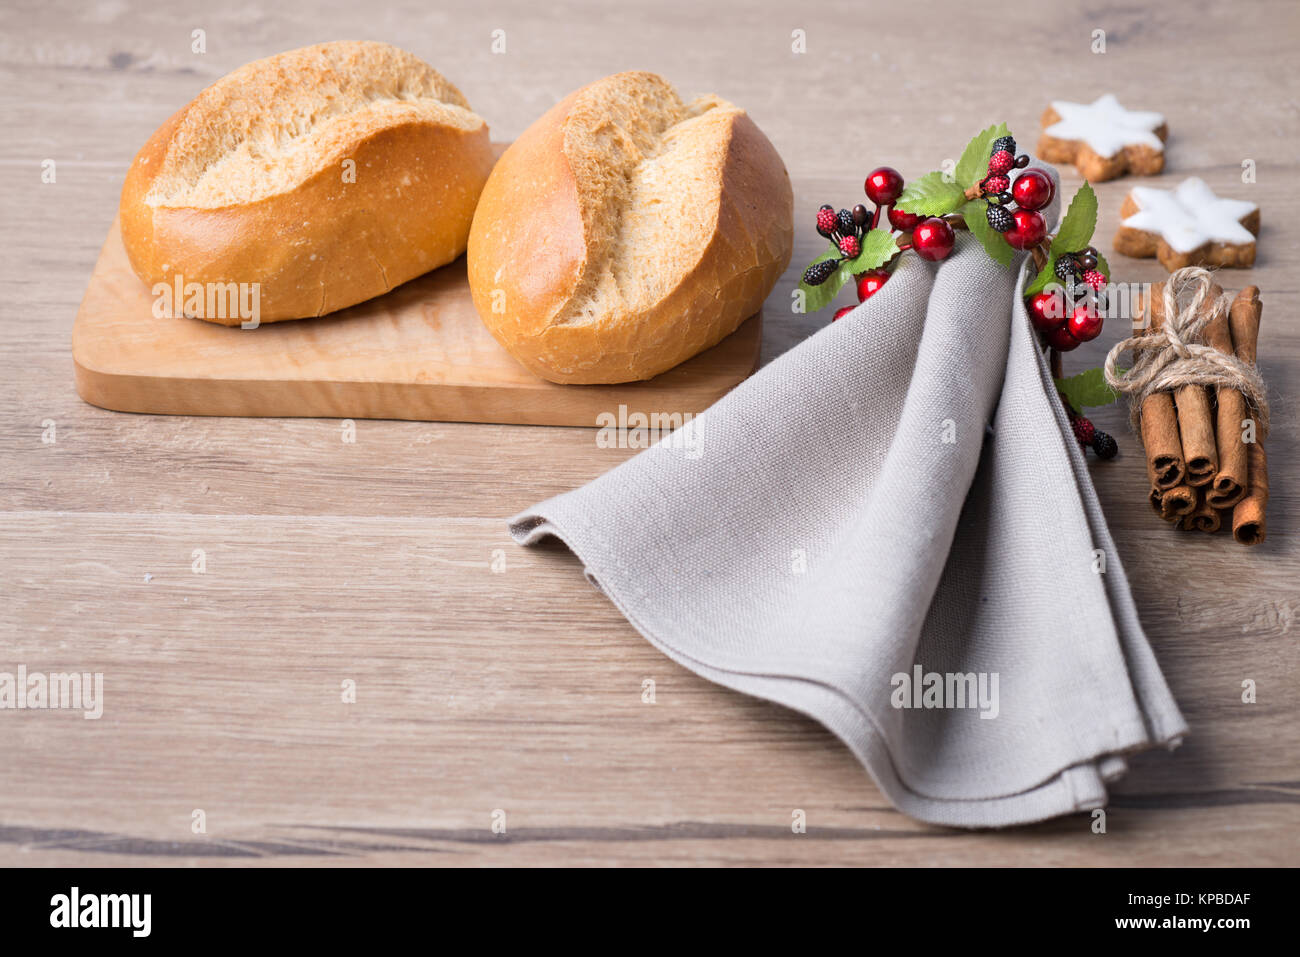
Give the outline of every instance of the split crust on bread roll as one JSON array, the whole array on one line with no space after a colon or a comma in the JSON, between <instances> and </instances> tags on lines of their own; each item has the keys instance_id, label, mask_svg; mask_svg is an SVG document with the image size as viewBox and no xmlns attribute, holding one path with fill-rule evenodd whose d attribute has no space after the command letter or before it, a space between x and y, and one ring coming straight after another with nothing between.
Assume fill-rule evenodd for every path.
<instances>
[{"instance_id":1,"label":"split crust on bread roll","mask_svg":"<svg viewBox=\"0 0 1300 957\"><path fill-rule=\"evenodd\" d=\"M317 316L369 299L458 257L465 249L474 210L493 161L487 124L473 112L457 88L417 57L384 43L333 42L291 51L247 64L208 87L158 129L136 157L127 174L120 205L121 234L132 266L145 283L174 282L178 273L186 283L259 283L261 322ZM212 321L235 326L241 317L204 316Z\"/></svg>"},{"instance_id":2,"label":"split crust on bread roll","mask_svg":"<svg viewBox=\"0 0 1300 957\"><path fill-rule=\"evenodd\" d=\"M793 199L788 174L774 147L743 110L713 95L684 103L664 79L648 72L627 72L608 77L573 92L534 123L500 158L485 187L471 229L467 262L474 303L487 328L516 359L541 378L560 383L615 383L650 378L718 343L758 310L792 257Z\"/></svg>"}]
</instances>

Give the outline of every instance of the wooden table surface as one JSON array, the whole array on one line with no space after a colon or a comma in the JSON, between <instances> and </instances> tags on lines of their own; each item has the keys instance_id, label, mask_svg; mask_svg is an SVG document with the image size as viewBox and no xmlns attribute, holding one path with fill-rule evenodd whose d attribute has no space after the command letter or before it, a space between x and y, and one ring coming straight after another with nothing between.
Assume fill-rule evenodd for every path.
<instances>
[{"instance_id":1,"label":"wooden table surface","mask_svg":"<svg viewBox=\"0 0 1300 957\"><path fill-rule=\"evenodd\" d=\"M103 672L104 715L96 722L69 711L0 711L0 862L7 864L1098 864L1280 864L1300 860L1297 483L1297 432L1300 89L1294 70L1300 11L1295 3L1168 3L1151 8L1010 2L991 8L1001 26L988 32L963 2L787 5L662 0L617 5L530 2L255 4L10 2L0 12L0 192L5 218L0 272L0 670ZM523 550L509 543L504 517L601 474L632 453L596 447L593 430L358 420L352 444L336 420L155 417L105 412L74 393L70 327L134 152L158 124L206 85L247 60L327 39L384 39L411 49L454 79L500 140L514 137L566 91L628 67L660 71L686 92L716 91L745 106L781 151L794 180L798 221L795 261L770 298L763 355L769 360L822 326L826 315L791 316L790 288L821 243L810 223L819 203L854 204L866 169L885 162L915 176L953 158L976 129L1003 119L1030 146L1047 100L1116 93L1127 106L1164 111L1171 131L1165 187L1192 173L1264 210L1257 267L1224 274L1224 286L1260 285L1265 303L1261 366L1275 393L1269 541L1250 551L1223 537L1178 535L1148 512L1138 446L1115 408L1097 418L1122 441L1122 457L1092 470L1150 637L1193 732L1181 750L1141 755L1114 792L1104 836L1082 815L994 834L924 826L892 810L848 751L810 719L707 683L661 656L583 579L578 561L561 549ZM1107 254L1128 180L1101 184L1100 245ZM1097 364L1123 330L1109 327L1099 342L1067 357L1067 370ZM1110 256L1121 279L1163 279L1158 264ZM807 834L790 833L794 809L807 813ZM657 682L656 704L640 701L645 678ZM791 52L793 30L805 30L807 53ZM1258 685L1257 703L1241 703L1245 679ZM1257 183L1241 182L1245 159L1256 161ZM206 53L192 53L193 30L205 30ZM492 53L493 30L505 30L505 53ZM55 160L56 182L42 182L43 161ZM343 682L355 681L356 703L342 702ZM1105 53L1093 53L1094 31L1105 30Z\"/></svg>"}]
</instances>

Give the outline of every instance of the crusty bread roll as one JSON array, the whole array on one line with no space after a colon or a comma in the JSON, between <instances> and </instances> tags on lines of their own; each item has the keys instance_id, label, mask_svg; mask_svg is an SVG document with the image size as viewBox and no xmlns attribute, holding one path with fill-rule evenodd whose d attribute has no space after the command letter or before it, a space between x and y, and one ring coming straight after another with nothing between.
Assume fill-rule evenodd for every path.
<instances>
[{"instance_id":1,"label":"crusty bread roll","mask_svg":"<svg viewBox=\"0 0 1300 957\"><path fill-rule=\"evenodd\" d=\"M719 342L759 308L788 263L792 252L792 193L787 172L773 146L742 109L711 95L685 105L666 81L651 73L629 72L607 77L569 95L532 125L500 158L484 189L470 235L467 263L474 302L482 320L506 349L537 376L559 383L614 383L653 377Z\"/></svg>"},{"instance_id":2,"label":"crusty bread roll","mask_svg":"<svg viewBox=\"0 0 1300 957\"><path fill-rule=\"evenodd\" d=\"M291 51L247 64L206 89L159 128L136 157L127 174L120 205L121 233L132 267L146 283L173 282L178 272L187 283L260 283L260 322L318 316L366 300L458 257L465 249L474 209L493 162L487 126L450 82L415 56L381 42L333 42ZM227 325L239 324L240 317L201 316Z\"/></svg>"}]
</instances>

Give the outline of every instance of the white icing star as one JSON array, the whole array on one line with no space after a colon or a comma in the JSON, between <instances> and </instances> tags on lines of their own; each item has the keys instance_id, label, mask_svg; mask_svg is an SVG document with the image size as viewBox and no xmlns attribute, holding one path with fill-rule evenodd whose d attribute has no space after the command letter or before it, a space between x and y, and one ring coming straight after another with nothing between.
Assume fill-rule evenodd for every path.
<instances>
[{"instance_id":1,"label":"white icing star","mask_svg":"<svg viewBox=\"0 0 1300 957\"><path fill-rule=\"evenodd\" d=\"M1111 93L1100 97L1091 104L1082 104L1064 101L1052 101L1051 106L1062 119L1045 130L1046 135L1065 140L1082 140L1100 156L1109 158L1120 152L1125 146L1144 145L1160 151L1164 146L1154 131L1166 122L1162 114L1146 111L1131 111L1124 108Z\"/></svg>"},{"instance_id":2,"label":"white icing star","mask_svg":"<svg viewBox=\"0 0 1300 957\"><path fill-rule=\"evenodd\" d=\"M1188 253L1209 242L1241 244L1254 242L1256 237L1239 222L1244 217L1258 208L1253 202L1218 198L1203 180L1192 176L1171 191L1135 186L1130 193L1139 208L1138 212L1122 221L1122 226L1160 234L1167 244L1177 252Z\"/></svg>"}]
</instances>

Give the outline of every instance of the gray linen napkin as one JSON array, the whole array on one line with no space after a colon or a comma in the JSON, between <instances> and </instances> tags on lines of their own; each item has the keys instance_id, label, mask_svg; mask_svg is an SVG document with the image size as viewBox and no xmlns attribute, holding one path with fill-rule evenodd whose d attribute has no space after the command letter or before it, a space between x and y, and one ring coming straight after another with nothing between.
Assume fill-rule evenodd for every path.
<instances>
[{"instance_id":1,"label":"gray linen napkin","mask_svg":"<svg viewBox=\"0 0 1300 957\"><path fill-rule=\"evenodd\" d=\"M1187 729L1150 650L1088 474L1023 308L1018 271L994 264L970 234L959 233L956 251L940 265L907 254L886 286L869 301L775 360L692 422L690 441L661 442L582 488L543 502L510 520L512 534L522 545L555 535L581 558L591 579L646 638L671 658L719 684L779 703L816 718L847 744L896 808L925 822L995 828L1105 805L1106 783L1126 771L1124 754L1160 743L1175 746ZM917 670L942 675L949 694L930 701L902 682Z\"/></svg>"}]
</instances>

